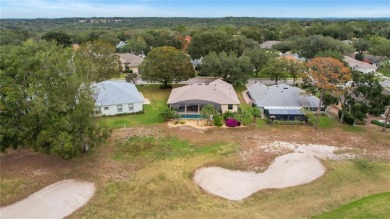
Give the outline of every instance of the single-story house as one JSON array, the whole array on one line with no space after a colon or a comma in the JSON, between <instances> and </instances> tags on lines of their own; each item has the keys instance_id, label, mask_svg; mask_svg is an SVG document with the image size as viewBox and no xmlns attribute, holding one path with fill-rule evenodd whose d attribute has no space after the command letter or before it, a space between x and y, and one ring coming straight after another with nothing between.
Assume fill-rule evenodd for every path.
<instances>
[{"instance_id":1,"label":"single-story house","mask_svg":"<svg viewBox=\"0 0 390 219\"><path fill-rule=\"evenodd\" d=\"M108 81L104 81L94 85L95 93L95 115L115 115L123 113L133 113L143 111L143 103L144 99L142 94L139 92L134 84L123 82Z\"/></svg>"},{"instance_id":2,"label":"single-story house","mask_svg":"<svg viewBox=\"0 0 390 219\"><path fill-rule=\"evenodd\" d=\"M264 48L268 49L272 48L272 46L281 42L282 41L266 41L260 44L261 49L262 48Z\"/></svg>"},{"instance_id":3,"label":"single-story house","mask_svg":"<svg viewBox=\"0 0 390 219\"><path fill-rule=\"evenodd\" d=\"M239 109L240 102L234 89L232 85L220 79L217 79L213 81L208 83L195 83L191 84L181 87L173 89L170 95L167 103L170 108L176 111L184 117L190 118L191 117L195 118L200 117L200 113L203 106L210 104L214 106L219 112L223 113L227 111L231 111L235 112Z\"/></svg>"},{"instance_id":4,"label":"single-story house","mask_svg":"<svg viewBox=\"0 0 390 219\"><path fill-rule=\"evenodd\" d=\"M135 73L139 73L139 67L142 62L143 62L144 58L140 56L135 55L131 53L117 53L120 59L121 69L122 71L126 71L130 69Z\"/></svg>"},{"instance_id":5,"label":"single-story house","mask_svg":"<svg viewBox=\"0 0 390 219\"><path fill-rule=\"evenodd\" d=\"M292 87L288 85L284 84L269 86L267 86L261 83L255 83L248 88L248 95L252 100L254 105L260 109L265 116L270 118L272 115L275 119L288 120L304 120L306 117L302 109L315 112L318 109L319 99L313 95L305 94L304 91L297 87ZM321 107L320 111L324 112L325 108Z\"/></svg>"},{"instance_id":6,"label":"single-story house","mask_svg":"<svg viewBox=\"0 0 390 219\"><path fill-rule=\"evenodd\" d=\"M371 73L376 71L378 66L374 65L361 61L357 60L348 56L344 56L344 58L343 60L351 67L353 71L354 70L364 73Z\"/></svg>"},{"instance_id":7,"label":"single-story house","mask_svg":"<svg viewBox=\"0 0 390 219\"><path fill-rule=\"evenodd\" d=\"M280 53L279 56L280 58L284 58L288 60L302 61L306 61L306 58L301 57L297 54L293 54L288 52L286 53Z\"/></svg>"}]
</instances>

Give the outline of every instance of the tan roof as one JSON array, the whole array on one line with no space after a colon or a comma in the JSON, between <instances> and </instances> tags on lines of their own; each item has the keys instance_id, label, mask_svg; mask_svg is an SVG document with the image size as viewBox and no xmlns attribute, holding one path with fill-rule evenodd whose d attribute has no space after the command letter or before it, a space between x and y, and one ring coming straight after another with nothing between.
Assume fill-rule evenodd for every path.
<instances>
[{"instance_id":1,"label":"tan roof","mask_svg":"<svg viewBox=\"0 0 390 219\"><path fill-rule=\"evenodd\" d=\"M168 100L168 104L172 104L177 103L182 101L197 100L202 100L214 102L220 104L240 104L239 100L235 91L231 84L227 83L220 79L215 80L209 83L198 83L185 86L173 89L170 95Z\"/></svg>"},{"instance_id":2,"label":"tan roof","mask_svg":"<svg viewBox=\"0 0 390 219\"><path fill-rule=\"evenodd\" d=\"M357 60L348 56L344 56L344 58L343 60L352 68L356 67L369 70L376 70L377 68L377 67L368 63Z\"/></svg>"},{"instance_id":3,"label":"tan roof","mask_svg":"<svg viewBox=\"0 0 390 219\"><path fill-rule=\"evenodd\" d=\"M131 67L136 66L138 66L143 62L143 58L139 56L129 53L118 53L116 54L120 57L120 61L122 64L126 64Z\"/></svg>"}]
</instances>

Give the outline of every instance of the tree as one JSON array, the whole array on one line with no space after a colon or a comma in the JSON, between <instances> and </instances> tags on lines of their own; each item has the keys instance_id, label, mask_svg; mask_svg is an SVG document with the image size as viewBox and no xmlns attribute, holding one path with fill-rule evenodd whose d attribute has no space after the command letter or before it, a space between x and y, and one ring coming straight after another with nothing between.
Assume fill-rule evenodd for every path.
<instances>
[{"instance_id":1,"label":"tree","mask_svg":"<svg viewBox=\"0 0 390 219\"><path fill-rule=\"evenodd\" d=\"M134 85L139 78L139 75L135 73L127 73L125 79L127 82L132 82Z\"/></svg>"},{"instance_id":2,"label":"tree","mask_svg":"<svg viewBox=\"0 0 390 219\"><path fill-rule=\"evenodd\" d=\"M163 83L163 87L167 87L169 83L183 81L195 76L195 72L188 56L183 52L176 49L172 47L165 47L158 47L153 49L149 52L148 56L140 66L140 72L142 72L142 79L146 81L157 82Z\"/></svg>"},{"instance_id":3,"label":"tree","mask_svg":"<svg viewBox=\"0 0 390 219\"><path fill-rule=\"evenodd\" d=\"M293 77L293 86L295 86L295 82L297 78L302 76L306 70L306 66L303 63L303 62L295 60L288 60L287 66L286 69L289 74Z\"/></svg>"},{"instance_id":4,"label":"tree","mask_svg":"<svg viewBox=\"0 0 390 219\"><path fill-rule=\"evenodd\" d=\"M135 37L137 38L132 38L128 39L126 45L118 50L122 53L129 52L134 54L137 55L147 54L149 51L150 50L148 45L146 44L145 40L141 37Z\"/></svg>"},{"instance_id":5,"label":"tree","mask_svg":"<svg viewBox=\"0 0 390 219\"><path fill-rule=\"evenodd\" d=\"M242 83L242 84L246 83L253 69L253 67L250 61L250 58L245 56L238 57L234 54L229 54L229 55L225 52L221 52L218 56L215 52L211 52L210 54L204 57L202 67L202 72L206 73L206 75L217 77L222 77L224 81L233 84L238 84Z\"/></svg>"},{"instance_id":6,"label":"tree","mask_svg":"<svg viewBox=\"0 0 390 219\"><path fill-rule=\"evenodd\" d=\"M70 36L67 33L59 31L60 32L50 31L52 32L45 33L42 37L43 40L50 41L54 41L58 44L63 45L63 46L68 47L71 45L72 45L72 40Z\"/></svg>"},{"instance_id":7,"label":"tree","mask_svg":"<svg viewBox=\"0 0 390 219\"><path fill-rule=\"evenodd\" d=\"M258 74L261 69L264 68L267 62L270 58L272 58L276 57L276 54L273 52L265 50L267 49L262 49L256 48L258 49L252 49L245 51L245 56L247 56L250 58L251 62L253 65L256 73L256 77L258 77Z\"/></svg>"},{"instance_id":8,"label":"tree","mask_svg":"<svg viewBox=\"0 0 390 219\"><path fill-rule=\"evenodd\" d=\"M111 44L105 41L99 40L94 41L89 41L83 44L81 44L79 49L77 49L74 60L76 65L76 73L81 77L83 81L92 82L97 82L107 80L119 74L119 68L120 64L118 56L114 55L115 51L115 47Z\"/></svg>"},{"instance_id":9,"label":"tree","mask_svg":"<svg viewBox=\"0 0 390 219\"><path fill-rule=\"evenodd\" d=\"M309 71L306 76L311 83L318 88L320 93L320 97L319 104L317 110L317 117L315 127L316 130L318 130L320 111L322 107L323 101L323 97L325 92L332 92L336 93L340 91L339 87L347 82L350 78L350 72L349 68L344 66L341 62L336 59L332 58L324 57L326 58L315 58L309 61L307 65Z\"/></svg>"},{"instance_id":10,"label":"tree","mask_svg":"<svg viewBox=\"0 0 390 219\"><path fill-rule=\"evenodd\" d=\"M3 152L10 147L29 146L40 152L56 154L66 159L76 156L84 150L87 143L90 147L98 145L103 139L108 137L109 131L104 126L100 126L93 115L95 105L93 88L89 82L81 80L81 76L75 72L82 73L76 69L72 49L43 41L37 42L28 40L22 46L0 47L0 53L2 58L0 62L0 107L1 111L0 132L0 148Z\"/></svg>"},{"instance_id":11,"label":"tree","mask_svg":"<svg viewBox=\"0 0 390 219\"><path fill-rule=\"evenodd\" d=\"M329 57L334 58L340 61L341 62L343 62L344 57L340 52L332 50L324 50L326 51L321 51L317 53L315 57Z\"/></svg>"},{"instance_id":12,"label":"tree","mask_svg":"<svg viewBox=\"0 0 390 219\"><path fill-rule=\"evenodd\" d=\"M344 55L344 54L348 54L354 51L353 47L351 45L345 44L338 40L336 40L330 37L325 37L321 35L313 35L315 36L311 36L303 38L297 38L294 42L295 47L294 47L298 52L298 53L301 57L310 58L308 59L315 57L319 52L329 50L336 51Z\"/></svg>"},{"instance_id":13,"label":"tree","mask_svg":"<svg viewBox=\"0 0 390 219\"><path fill-rule=\"evenodd\" d=\"M175 110L168 108L164 108L160 114L165 120L166 121L168 121L172 119L179 119L179 115Z\"/></svg>"},{"instance_id":14,"label":"tree","mask_svg":"<svg viewBox=\"0 0 390 219\"><path fill-rule=\"evenodd\" d=\"M251 108L250 113L253 117L253 124L256 124L256 118L260 116L261 114L261 112L258 107L255 106Z\"/></svg>"},{"instance_id":15,"label":"tree","mask_svg":"<svg viewBox=\"0 0 390 219\"><path fill-rule=\"evenodd\" d=\"M214 115L217 115L217 112L213 105L209 104L205 106L204 106L201 111L201 115L205 118L207 118L207 125L209 126L211 121L211 117Z\"/></svg>"},{"instance_id":16,"label":"tree","mask_svg":"<svg viewBox=\"0 0 390 219\"><path fill-rule=\"evenodd\" d=\"M374 74L366 74L359 72L353 71L352 75L354 86L351 90L350 94L347 96L347 100L351 103L350 105L352 108L355 104L360 106L361 108L355 107L355 114L353 113L351 114L355 116L359 110L364 110L364 114L368 113L372 115L378 116L382 114L385 110L386 106L390 105L390 96L383 94L383 87L375 76Z\"/></svg>"},{"instance_id":17,"label":"tree","mask_svg":"<svg viewBox=\"0 0 390 219\"><path fill-rule=\"evenodd\" d=\"M194 35L188 48L188 52L192 59L198 59L204 57L213 51L218 54L224 51L229 54L234 53L238 55L242 54L245 48L243 38L235 37L232 36L223 31L208 31L204 32L200 32Z\"/></svg>"},{"instance_id":18,"label":"tree","mask_svg":"<svg viewBox=\"0 0 390 219\"><path fill-rule=\"evenodd\" d=\"M241 123L242 123L242 119L246 119L250 117L251 116L251 112L250 112L243 110L239 109L237 113L235 113L235 118Z\"/></svg>"},{"instance_id":19,"label":"tree","mask_svg":"<svg viewBox=\"0 0 390 219\"><path fill-rule=\"evenodd\" d=\"M275 84L277 84L279 80L285 80L289 75L287 68L289 64L288 60L281 58L273 58L269 60L266 65L261 71L261 73L263 73L267 74L269 79L271 80L275 80Z\"/></svg>"}]
</instances>

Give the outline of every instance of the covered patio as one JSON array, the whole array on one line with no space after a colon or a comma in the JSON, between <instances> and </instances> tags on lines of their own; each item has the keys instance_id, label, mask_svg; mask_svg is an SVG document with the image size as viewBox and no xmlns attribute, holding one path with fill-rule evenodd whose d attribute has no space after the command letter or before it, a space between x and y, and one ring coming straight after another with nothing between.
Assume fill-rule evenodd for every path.
<instances>
[{"instance_id":1,"label":"covered patio","mask_svg":"<svg viewBox=\"0 0 390 219\"><path fill-rule=\"evenodd\" d=\"M215 109L219 112L221 112L221 105L214 102L202 100L190 100L186 101L182 101L177 103L169 104L169 107L174 110L180 114L200 114L203 107L210 104L211 105L213 105Z\"/></svg>"}]
</instances>

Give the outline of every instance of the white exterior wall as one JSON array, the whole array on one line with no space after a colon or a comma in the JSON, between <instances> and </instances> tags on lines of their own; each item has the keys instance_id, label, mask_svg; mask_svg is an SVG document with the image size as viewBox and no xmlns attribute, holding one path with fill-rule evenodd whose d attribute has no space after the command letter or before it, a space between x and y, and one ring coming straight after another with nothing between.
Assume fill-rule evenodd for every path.
<instances>
[{"instance_id":1,"label":"white exterior wall","mask_svg":"<svg viewBox=\"0 0 390 219\"><path fill-rule=\"evenodd\" d=\"M117 105L104 106L101 106L100 108L101 110L101 115L114 115L124 113L133 113L138 112L143 110L143 103L141 102L137 103L133 103L134 110L130 111L129 110L128 104L118 104L118 105L122 105L122 112L118 112L118 110ZM108 107L108 109L103 109L106 107ZM95 108L99 108L100 107L95 107Z\"/></svg>"},{"instance_id":2,"label":"white exterior wall","mask_svg":"<svg viewBox=\"0 0 390 219\"><path fill-rule=\"evenodd\" d=\"M237 112L238 110L238 105L237 104L233 104L233 109L232 110L228 110L228 104L223 104L222 106L221 104L221 109L222 113L223 113L227 111Z\"/></svg>"}]
</instances>

